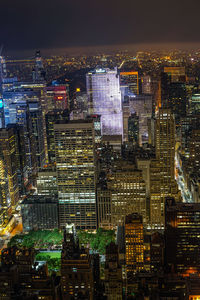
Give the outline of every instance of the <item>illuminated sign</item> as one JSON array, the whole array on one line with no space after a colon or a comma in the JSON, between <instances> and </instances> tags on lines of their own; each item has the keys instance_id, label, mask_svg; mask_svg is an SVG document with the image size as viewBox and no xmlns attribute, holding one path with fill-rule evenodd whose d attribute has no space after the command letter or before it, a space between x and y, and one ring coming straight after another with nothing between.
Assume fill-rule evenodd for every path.
<instances>
[{"instance_id":1,"label":"illuminated sign","mask_svg":"<svg viewBox=\"0 0 200 300\"><path fill-rule=\"evenodd\" d=\"M96 73L105 73L106 71L106 70L99 68L101 69L96 69Z\"/></svg>"}]
</instances>

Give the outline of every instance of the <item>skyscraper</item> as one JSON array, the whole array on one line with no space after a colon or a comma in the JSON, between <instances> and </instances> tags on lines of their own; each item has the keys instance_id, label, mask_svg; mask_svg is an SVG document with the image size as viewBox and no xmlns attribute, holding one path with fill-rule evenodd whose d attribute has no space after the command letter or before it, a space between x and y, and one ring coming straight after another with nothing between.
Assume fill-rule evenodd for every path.
<instances>
[{"instance_id":1,"label":"skyscraper","mask_svg":"<svg viewBox=\"0 0 200 300\"><path fill-rule=\"evenodd\" d=\"M139 94L139 82L138 71L130 71L126 72L126 71L123 72L124 71L120 72L120 80L122 84L124 84L128 85L129 92L130 92L136 95L137 94Z\"/></svg>"},{"instance_id":2,"label":"skyscraper","mask_svg":"<svg viewBox=\"0 0 200 300\"><path fill-rule=\"evenodd\" d=\"M122 225L124 224L126 214L138 212L143 217L145 225L147 223L146 212L146 193L145 182L142 175L142 171L136 169L132 166L128 164L122 164L122 161L119 167L113 173L108 182L108 186L111 191L111 218L113 226Z\"/></svg>"},{"instance_id":3,"label":"skyscraper","mask_svg":"<svg viewBox=\"0 0 200 300\"><path fill-rule=\"evenodd\" d=\"M93 121L90 120L86 121L81 120L77 121L71 121L67 123L54 124L56 163L59 204L60 222L60 227L65 227L66 223L74 223L78 229L96 229L96 193L95 164L94 141L94 128Z\"/></svg>"},{"instance_id":4,"label":"skyscraper","mask_svg":"<svg viewBox=\"0 0 200 300\"><path fill-rule=\"evenodd\" d=\"M55 148L54 129L54 124L60 120L66 121L69 120L69 114L67 110L64 111L60 110L52 110L54 111L49 111L45 116L46 134L47 140L48 158L49 163L53 163L56 161L55 154Z\"/></svg>"},{"instance_id":5,"label":"skyscraper","mask_svg":"<svg viewBox=\"0 0 200 300\"><path fill-rule=\"evenodd\" d=\"M10 207L14 207L17 203L19 199L19 191L17 173L17 159L16 138L14 132L15 131L11 128L9 129L0 129L0 161L1 183L1 207L7 208L8 209Z\"/></svg>"},{"instance_id":6,"label":"skyscraper","mask_svg":"<svg viewBox=\"0 0 200 300\"><path fill-rule=\"evenodd\" d=\"M165 198L169 196L179 197L178 192L177 184L175 180L175 124L173 116L169 109L160 109L156 118L155 131L156 159L151 161L151 171L150 175L151 177L150 181L151 197L150 206L151 222L152 226L158 226L158 228L163 228L164 224Z\"/></svg>"},{"instance_id":7,"label":"skyscraper","mask_svg":"<svg viewBox=\"0 0 200 300\"><path fill-rule=\"evenodd\" d=\"M45 105L45 111L48 112L56 109L57 110L62 110L69 109L69 97L67 89L67 86L63 85L57 85L59 86L54 86L46 87L45 90L45 102L44 107Z\"/></svg>"},{"instance_id":8,"label":"skyscraper","mask_svg":"<svg viewBox=\"0 0 200 300\"><path fill-rule=\"evenodd\" d=\"M166 67L165 66L164 71L161 75L161 104L162 108L167 108L171 110L175 115L176 124L177 123L179 123L181 118L185 116L186 114L187 98L186 91L186 87L185 80L186 82L185 72L185 68L179 67Z\"/></svg>"},{"instance_id":9,"label":"skyscraper","mask_svg":"<svg viewBox=\"0 0 200 300\"><path fill-rule=\"evenodd\" d=\"M200 224L200 203L175 203L171 201L166 202L165 230L166 246L166 254L165 252L166 263L175 271L180 274L187 276L191 273L196 273L200 274L200 250L199 246Z\"/></svg>"},{"instance_id":10,"label":"skyscraper","mask_svg":"<svg viewBox=\"0 0 200 300\"><path fill-rule=\"evenodd\" d=\"M64 232L64 239L62 252L61 259L61 273L62 295L62 299L72 299L72 298L77 300L81 299L85 299L92 300L94 291L94 282L92 261L92 257L89 253L88 249L82 247L80 250L78 242L75 238L75 235L72 233L68 233Z\"/></svg>"},{"instance_id":11,"label":"skyscraper","mask_svg":"<svg viewBox=\"0 0 200 300\"><path fill-rule=\"evenodd\" d=\"M126 264L127 278L131 277L134 273L138 272L144 269L144 245L143 230L143 226L142 217L139 215L135 213L136 214L131 214L127 216L126 215L125 224L125 235L126 257Z\"/></svg>"},{"instance_id":12,"label":"skyscraper","mask_svg":"<svg viewBox=\"0 0 200 300\"><path fill-rule=\"evenodd\" d=\"M117 69L112 70L108 69L95 69L94 71L90 72L86 75L86 81L88 98L89 110L89 114L96 114L101 115L101 129L102 135L123 135L123 122L122 111L121 96L119 76L117 73Z\"/></svg>"},{"instance_id":13,"label":"skyscraper","mask_svg":"<svg viewBox=\"0 0 200 300\"><path fill-rule=\"evenodd\" d=\"M105 292L108 300L122 300L122 269L119 263L119 253L118 246L113 242L111 242L106 248L106 252L105 273Z\"/></svg>"}]
</instances>

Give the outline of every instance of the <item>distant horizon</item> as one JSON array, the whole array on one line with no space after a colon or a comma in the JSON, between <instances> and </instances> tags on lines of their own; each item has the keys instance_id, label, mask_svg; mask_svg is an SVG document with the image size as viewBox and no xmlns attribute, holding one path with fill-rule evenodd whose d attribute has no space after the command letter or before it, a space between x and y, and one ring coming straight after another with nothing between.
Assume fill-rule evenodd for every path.
<instances>
[{"instance_id":1,"label":"distant horizon","mask_svg":"<svg viewBox=\"0 0 200 300\"><path fill-rule=\"evenodd\" d=\"M24 49L23 51L19 50L4 49L2 54L6 57L11 57L19 59L33 57L36 50L40 50L42 56L46 57L54 55L78 56L81 55L90 55L105 54L116 53L122 51L134 52L143 51L151 52L152 51L173 51L177 50L184 51L193 51L200 50L200 43L139 43L137 44L122 44L89 46L77 46L73 47L55 48L41 48Z\"/></svg>"}]
</instances>

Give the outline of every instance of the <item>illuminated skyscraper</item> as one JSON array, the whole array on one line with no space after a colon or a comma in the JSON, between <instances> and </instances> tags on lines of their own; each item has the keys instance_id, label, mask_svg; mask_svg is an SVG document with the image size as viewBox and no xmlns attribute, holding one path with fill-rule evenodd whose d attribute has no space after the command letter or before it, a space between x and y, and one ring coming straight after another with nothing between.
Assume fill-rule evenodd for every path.
<instances>
[{"instance_id":1,"label":"illuminated skyscraper","mask_svg":"<svg viewBox=\"0 0 200 300\"><path fill-rule=\"evenodd\" d=\"M145 225L147 221L146 214L146 193L145 182L142 175L142 171L138 170L135 170L133 166L129 165L124 165L120 164L119 168L115 170L110 178L108 183L108 187L111 191L111 216L112 224L115 226L119 225L123 225L125 220L125 216L130 213L134 213L136 212L143 216L144 221Z\"/></svg>"},{"instance_id":2,"label":"illuminated skyscraper","mask_svg":"<svg viewBox=\"0 0 200 300\"><path fill-rule=\"evenodd\" d=\"M45 90L45 101L44 105L45 107L45 111L48 112L56 109L57 110L64 110L69 108L69 97L66 85L57 85L59 86L54 86L46 87Z\"/></svg>"},{"instance_id":3,"label":"illuminated skyscraper","mask_svg":"<svg viewBox=\"0 0 200 300\"><path fill-rule=\"evenodd\" d=\"M135 94L139 94L139 84L138 71L132 71L126 72L127 71L123 72L120 72L120 80L122 84L124 84L128 85L128 88L131 93Z\"/></svg>"},{"instance_id":4,"label":"illuminated skyscraper","mask_svg":"<svg viewBox=\"0 0 200 300\"><path fill-rule=\"evenodd\" d=\"M12 207L14 207L17 203L19 199L19 191L17 173L17 159L16 138L14 132L15 131L11 128L9 129L0 129L0 156L1 188L1 196L0 194L1 200L1 207L7 208Z\"/></svg>"},{"instance_id":5,"label":"illuminated skyscraper","mask_svg":"<svg viewBox=\"0 0 200 300\"><path fill-rule=\"evenodd\" d=\"M129 277L135 273L140 271L144 269L144 246L143 229L143 225L142 218L140 215L136 214L131 214L127 216L126 215L125 224L125 235L126 257L126 263L127 279L129 279Z\"/></svg>"},{"instance_id":6,"label":"illuminated skyscraper","mask_svg":"<svg viewBox=\"0 0 200 300\"><path fill-rule=\"evenodd\" d=\"M152 117L152 111L153 106L152 103L152 96L150 95L138 95L134 96L130 96L129 98L129 102L130 112L136 113L139 118L139 142L140 144L145 143L148 141L148 119Z\"/></svg>"},{"instance_id":7,"label":"illuminated skyscraper","mask_svg":"<svg viewBox=\"0 0 200 300\"><path fill-rule=\"evenodd\" d=\"M175 115L176 119L176 123L178 122L179 124L181 117L185 117L186 113L187 99L186 91L186 87L185 83L186 79L185 72L185 68L183 67L166 67L165 66L164 71L161 75L161 104L162 108L166 108L171 110Z\"/></svg>"},{"instance_id":8,"label":"illuminated skyscraper","mask_svg":"<svg viewBox=\"0 0 200 300\"><path fill-rule=\"evenodd\" d=\"M166 263L176 272L183 275L187 276L191 273L196 273L200 274L200 249L199 245L200 225L200 203L174 203L172 200L166 203L165 229L166 247Z\"/></svg>"},{"instance_id":9,"label":"illuminated skyscraper","mask_svg":"<svg viewBox=\"0 0 200 300\"><path fill-rule=\"evenodd\" d=\"M175 179L175 124L173 116L169 109L160 109L158 115L156 119L155 130L156 158L156 159L151 162L150 184L151 194L150 208L151 222L153 227L163 228L164 224L165 198L169 196L179 197L177 186Z\"/></svg>"},{"instance_id":10,"label":"illuminated skyscraper","mask_svg":"<svg viewBox=\"0 0 200 300\"><path fill-rule=\"evenodd\" d=\"M54 124L56 161L57 173L58 194L59 202L60 224L61 227L65 227L66 223L74 223L77 228L86 229L96 229L96 193L95 164L94 141L94 126L92 121L86 121L81 120L77 121L71 121L67 123Z\"/></svg>"},{"instance_id":11,"label":"illuminated skyscraper","mask_svg":"<svg viewBox=\"0 0 200 300\"><path fill-rule=\"evenodd\" d=\"M35 82L40 81L44 81L45 77L45 73L43 65L42 58L40 52L41 51L36 51L35 56L35 68L33 70L33 81Z\"/></svg>"},{"instance_id":12,"label":"illuminated skyscraper","mask_svg":"<svg viewBox=\"0 0 200 300\"><path fill-rule=\"evenodd\" d=\"M44 129L43 125L42 112L40 104L38 101L29 101L28 103L28 107L31 121L32 131L35 140L36 150L36 154L37 166L39 167L43 167L45 163L45 153L44 134Z\"/></svg>"},{"instance_id":13,"label":"illuminated skyscraper","mask_svg":"<svg viewBox=\"0 0 200 300\"><path fill-rule=\"evenodd\" d=\"M101 129L102 135L123 135L123 122L122 111L121 96L119 76L117 73L117 69L112 70L108 69L97 69L86 74L86 81L88 98L89 110L89 114L96 114L101 115Z\"/></svg>"},{"instance_id":14,"label":"illuminated skyscraper","mask_svg":"<svg viewBox=\"0 0 200 300\"><path fill-rule=\"evenodd\" d=\"M45 116L46 134L47 140L48 158L49 163L53 163L56 161L55 154L55 148L54 129L54 124L59 121L68 121L69 119L69 114L67 110L64 111L60 110L52 110L54 111L49 111Z\"/></svg>"}]
</instances>

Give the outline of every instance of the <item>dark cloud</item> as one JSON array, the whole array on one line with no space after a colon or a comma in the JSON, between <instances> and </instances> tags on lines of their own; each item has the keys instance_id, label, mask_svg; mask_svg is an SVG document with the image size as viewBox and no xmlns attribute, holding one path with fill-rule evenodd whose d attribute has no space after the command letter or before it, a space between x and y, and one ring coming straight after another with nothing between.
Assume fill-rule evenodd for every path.
<instances>
[{"instance_id":1,"label":"dark cloud","mask_svg":"<svg viewBox=\"0 0 200 300\"><path fill-rule=\"evenodd\" d=\"M199 20L200 0L194 0L189 1L181 0L169 0L167 1L155 0L62 0L1 0L0 9L0 43L3 43L8 50L18 50L41 48L50 48L73 47L106 45L134 43L185 42L183 43L200 42L200 29Z\"/></svg>"}]
</instances>

